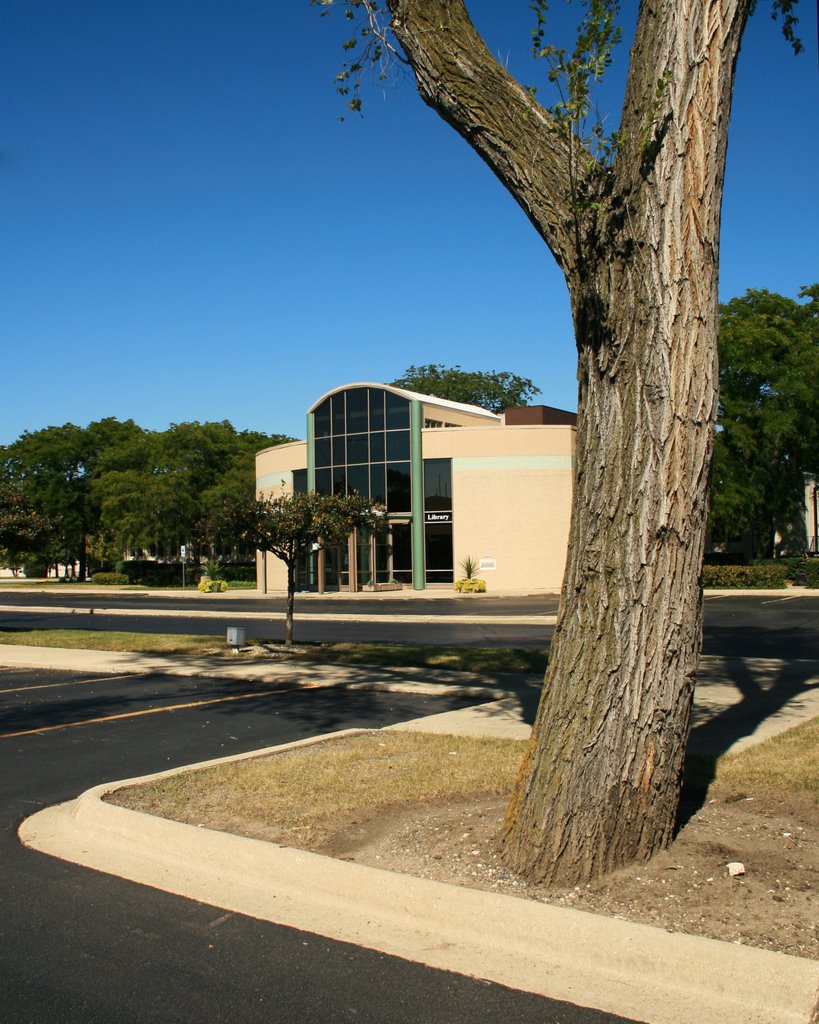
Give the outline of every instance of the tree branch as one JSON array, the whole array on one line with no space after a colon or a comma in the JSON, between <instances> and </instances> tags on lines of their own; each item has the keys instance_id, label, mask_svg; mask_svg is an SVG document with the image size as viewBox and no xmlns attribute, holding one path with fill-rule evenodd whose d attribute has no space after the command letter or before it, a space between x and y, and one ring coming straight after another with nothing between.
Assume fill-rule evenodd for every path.
<instances>
[{"instance_id":1,"label":"tree branch","mask_svg":"<svg viewBox=\"0 0 819 1024\"><path fill-rule=\"evenodd\" d=\"M566 274L576 262L570 171L572 156L569 139L543 107L494 59L472 23L461 0L388 0L393 30L414 71L421 98L461 135L486 163L513 196L549 248Z\"/></svg>"}]
</instances>

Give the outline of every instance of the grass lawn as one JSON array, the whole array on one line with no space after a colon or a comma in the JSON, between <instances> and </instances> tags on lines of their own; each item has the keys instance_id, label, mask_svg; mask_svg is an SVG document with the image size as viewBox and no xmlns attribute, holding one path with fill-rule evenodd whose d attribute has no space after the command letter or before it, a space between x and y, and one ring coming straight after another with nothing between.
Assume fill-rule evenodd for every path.
<instances>
[{"instance_id":1,"label":"grass lawn","mask_svg":"<svg viewBox=\"0 0 819 1024\"><path fill-rule=\"evenodd\" d=\"M289 653L281 643L264 641L264 654L280 660L313 661L392 667L427 667L471 672L544 674L547 663L547 651L509 648L465 648L424 645L330 643L299 644ZM155 634L75 629L26 630L0 630L0 644L144 653L181 654L197 656L227 655L236 660L222 635ZM238 657L255 658L260 654L246 653Z\"/></svg>"}]
</instances>

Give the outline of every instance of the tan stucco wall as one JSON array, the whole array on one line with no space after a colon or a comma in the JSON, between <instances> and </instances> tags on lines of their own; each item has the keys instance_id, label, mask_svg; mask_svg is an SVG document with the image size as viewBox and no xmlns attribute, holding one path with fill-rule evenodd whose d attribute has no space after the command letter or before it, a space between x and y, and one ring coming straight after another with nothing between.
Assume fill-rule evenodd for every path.
<instances>
[{"instance_id":1,"label":"tan stucco wall","mask_svg":"<svg viewBox=\"0 0 819 1024\"><path fill-rule=\"evenodd\" d=\"M570 426L510 426L499 430L462 428L452 431L424 430L424 458L453 458L453 488L454 558L457 579L460 563L468 556L496 567L480 570L490 592L494 589L559 588L562 582L567 550L574 462L575 432Z\"/></svg>"},{"instance_id":2,"label":"tan stucco wall","mask_svg":"<svg viewBox=\"0 0 819 1024\"><path fill-rule=\"evenodd\" d=\"M269 497L292 492L292 471L307 468L307 441L294 441L265 449L256 455L256 491Z\"/></svg>"},{"instance_id":3,"label":"tan stucco wall","mask_svg":"<svg viewBox=\"0 0 819 1024\"><path fill-rule=\"evenodd\" d=\"M303 441L295 441L271 447L256 454L256 484L258 493L267 497L275 497L285 493L292 493L292 471L307 467L307 443ZM264 592L277 591L287 591L287 578L285 564L270 553L263 554L259 553L257 557L257 587Z\"/></svg>"}]
</instances>

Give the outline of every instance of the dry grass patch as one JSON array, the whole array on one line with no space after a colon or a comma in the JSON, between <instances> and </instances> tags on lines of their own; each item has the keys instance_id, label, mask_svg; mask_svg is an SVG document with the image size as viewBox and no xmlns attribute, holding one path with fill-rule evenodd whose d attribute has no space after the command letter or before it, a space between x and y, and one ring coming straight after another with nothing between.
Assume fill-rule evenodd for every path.
<instances>
[{"instance_id":1,"label":"dry grass patch","mask_svg":"<svg viewBox=\"0 0 819 1024\"><path fill-rule=\"evenodd\" d=\"M184 822L297 845L316 844L316 836L329 834L344 822L368 820L397 807L493 796L506 796L510 791L527 743L505 739L461 737L412 732L376 730L179 775L118 791L108 799L123 806ZM709 762L712 792L719 792L723 801L746 795L772 803L784 800L819 801L819 719L815 719L761 745Z\"/></svg>"},{"instance_id":2,"label":"dry grass patch","mask_svg":"<svg viewBox=\"0 0 819 1024\"><path fill-rule=\"evenodd\" d=\"M819 801L819 718L814 718L761 744L737 753L725 755L717 760L715 784L723 790L734 790L739 795L749 795L772 802L787 798L804 798L815 803Z\"/></svg>"},{"instance_id":3,"label":"dry grass patch","mask_svg":"<svg viewBox=\"0 0 819 1024\"><path fill-rule=\"evenodd\" d=\"M111 801L130 808L193 824L206 823L213 828L304 846L315 839L315 833L333 829L340 820L375 814L405 803L430 803L474 794L503 795L510 791L526 744L521 741L444 736L398 731L375 731L323 742L276 754L187 773L118 791L109 797Z\"/></svg>"}]
</instances>

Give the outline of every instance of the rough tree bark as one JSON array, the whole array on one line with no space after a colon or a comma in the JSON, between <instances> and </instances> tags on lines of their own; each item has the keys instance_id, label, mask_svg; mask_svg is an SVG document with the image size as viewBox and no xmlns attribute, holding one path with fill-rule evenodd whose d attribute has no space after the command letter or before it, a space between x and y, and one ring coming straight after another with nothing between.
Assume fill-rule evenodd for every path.
<instances>
[{"instance_id":1,"label":"rough tree bark","mask_svg":"<svg viewBox=\"0 0 819 1024\"><path fill-rule=\"evenodd\" d=\"M646 859L669 842L674 829L702 627L700 575L705 534L708 481L716 409L719 222L729 115L736 59L750 0L644 0L640 8L621 123L621 140L613 166L583 173L592 160L491 56L459 0L389 0L393 30L413 69L421 97L471 144L515 198L560 263L569 287L578 351L577 467L567 568L550 664L533 734L507 815L503 849L509 865L532 880L573 885L636 859Z\"/></svg>"}]
</instances>

